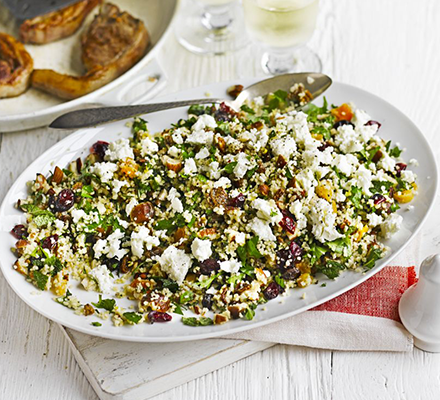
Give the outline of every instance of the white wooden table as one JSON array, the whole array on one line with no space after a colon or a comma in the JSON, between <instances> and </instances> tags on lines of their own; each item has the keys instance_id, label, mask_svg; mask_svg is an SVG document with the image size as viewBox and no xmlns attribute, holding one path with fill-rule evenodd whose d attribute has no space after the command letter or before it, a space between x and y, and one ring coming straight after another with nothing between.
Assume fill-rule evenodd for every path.
<instances>
[{"instance_id":1,"label":"white wooden table","mask_svg":"<svg viewBox=\"0 0 440 400\"><path fill-rule=\"evenodd\" d=\"M440 114L440 3L436 0L321 0L321 10L319 27L310 44L322 58L325 71L334 79L356 85L383 97L407 114L425 132L438 156L440 152L439 118ZM440 355L430 354L416 350L409 354L375 353L345 353L284 346L276 346L158 396L155 399L339 399L420 399L427 400L440 398ZM95 394L73 358L66 340L55 325L26 306L9 288L0 273L0 399L9 400L43 399L50 400L97 399ZM211 58L198 57L183 50L171 34L159 57L169 76L168 92L211 82L237 78L236 64L240 54ZM0 133L0 200L23 169L44 151L67 134L42 129L17 133ZM429 223L414 241L420 245L418 252L405 252L397 261L402 264L417 263L428 254L440 249L439 215L433 212Z\"/></svg>"}]
</instances>

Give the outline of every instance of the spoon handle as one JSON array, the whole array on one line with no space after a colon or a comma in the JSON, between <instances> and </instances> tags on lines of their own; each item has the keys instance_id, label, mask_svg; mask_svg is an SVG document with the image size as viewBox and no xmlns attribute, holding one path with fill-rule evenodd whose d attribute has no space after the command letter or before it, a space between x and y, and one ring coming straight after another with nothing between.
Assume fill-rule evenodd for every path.
<instances>
[{"instance_id":1,"label":"spoon handle","mask_svg":"<svg viewBox=\"0 0 440 400\"><path fill-rule=\"evenodd\" d=\"M111 107L106 107L83 109L69 112L58 117L49 125L51 128L62 129L74 129L95 126L100 124L124 119L140 115L169 109L198 104L217 103L224 101L224 99L212 98L197 99L171 102L145 104L139 105Z\"/></svg>"}]
</instances>

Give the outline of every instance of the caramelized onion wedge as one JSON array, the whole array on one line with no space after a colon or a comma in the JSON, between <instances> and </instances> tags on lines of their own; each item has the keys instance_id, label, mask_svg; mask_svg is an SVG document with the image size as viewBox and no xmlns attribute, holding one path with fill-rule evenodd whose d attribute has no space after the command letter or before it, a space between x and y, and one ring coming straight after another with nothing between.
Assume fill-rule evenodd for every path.
<instances>
[{"instance_id":1,"label":"caramelized onion wedge","mask_svg":"<svg viewBox=\"0 0 440 400\"><path fill-rule=\"evenodd\" d=\"M60 10L55 11L30 19L24 21L20 27L20 37L23 42L28 43L41 44L48 43L70 36L78 30L87 16L102 0L83 0L65 7Z\"/></svg>"},{"instance_id":2,"label":"caramelized onion wedge","mask_svg":"<svg viewBox=\"0 0 440 400\"><path fill-rule=\"evenodd\" d=\"M28 88L33 67L33 62L32 58L21 43L15 40L12 36L2 33L0 33L0 98L13 97L20 95Z\"/></svg>"}]
</instances>

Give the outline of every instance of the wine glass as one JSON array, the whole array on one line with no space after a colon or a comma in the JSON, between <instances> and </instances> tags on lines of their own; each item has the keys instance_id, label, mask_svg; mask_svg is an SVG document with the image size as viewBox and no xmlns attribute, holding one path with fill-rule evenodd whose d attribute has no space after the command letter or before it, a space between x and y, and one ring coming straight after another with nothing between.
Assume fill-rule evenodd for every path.
<instances>
[{"instance_id":1,"label":"wine glass","mask_svg":"<svg viewBox=\"0 0 440 400\"><path fill-rule=\"evenodd\" d=\"M244 47L249 41L247 36L243 29L243 11L237 0L184 0L180 8L180 14L175 24L175 33L178 40L185 48L195 53L202 54L210 54L217 55L237 50Z\"/></svg>"},{"instance_id":2,"label":"wine glass","mask_svg":"<svg viewBox=\"0 0 440 400\"><path fill-rule=\"evenodd\" d=\"M260 67L264 73L272 75L294 72L320 72L322 67L321 61L317 55L305 45L313 35L319 8L319 0L243 0L245 26L252 41L260 46Z\"/></svg>"}]
</instances>

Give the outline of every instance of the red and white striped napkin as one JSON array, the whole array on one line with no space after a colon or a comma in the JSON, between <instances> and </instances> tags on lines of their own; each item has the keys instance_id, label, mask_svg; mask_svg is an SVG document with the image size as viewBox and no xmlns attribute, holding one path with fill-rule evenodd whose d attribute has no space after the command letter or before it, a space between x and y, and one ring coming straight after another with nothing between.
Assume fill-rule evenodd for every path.
<instances>
[{"instance_id":1,"label":"red and white striped napkin","mask_svg":"<svg viewBox=\"0 0 440 400\"><path fill-rule=\"evenodd\" d=\"M404 291L417 281L414 267L386 267L367 281L340 296L321 305L311 310L287 319L266 326L224 337L230 339L240 339L296 345L328 349L354 351L411 351L413 347L413 339L400 322L398 311L398 303Z\"/></svg>"}]
</instances>

